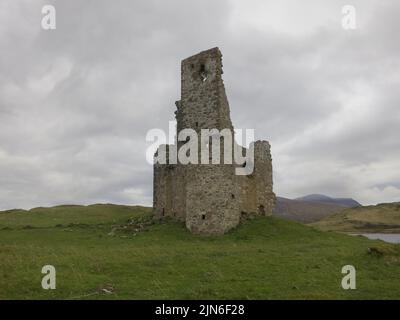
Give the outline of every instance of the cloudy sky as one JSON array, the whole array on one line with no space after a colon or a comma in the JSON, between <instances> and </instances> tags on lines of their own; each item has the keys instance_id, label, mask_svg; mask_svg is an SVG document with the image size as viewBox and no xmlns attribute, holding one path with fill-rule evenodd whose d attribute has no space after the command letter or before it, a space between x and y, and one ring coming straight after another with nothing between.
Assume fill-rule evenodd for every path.
<instances>
[{"instance_id":1,"label":"cloudy sky","mask_svg":"<svg viewBox=\"0 0 400 320\"><path fill-rule=\"evenodd\" d=\"M152 166L146 162L146 132L153 128L167 129L180 94L180 60L203 50L218 46L224 55L224 80L231 108L232 119L236 128L255 128L256 138L268 139L272 145L275 191L281 196L296 197L311 193L320 193L340 197L352 197L366 205L400 200L400 44L398 32L400 28L400 2L396 0L360 0L351 2L310 0L303 1L181 0L112 1L106 0L0 0L0 209L35 207L69 203L86 204L101 202L150 205L152 201ZM346 3L356 7L357 29L343 30L341 9ZM48 3L56 7L56 30L42 30L42 7Z\"/></svg>"}]
</instances>

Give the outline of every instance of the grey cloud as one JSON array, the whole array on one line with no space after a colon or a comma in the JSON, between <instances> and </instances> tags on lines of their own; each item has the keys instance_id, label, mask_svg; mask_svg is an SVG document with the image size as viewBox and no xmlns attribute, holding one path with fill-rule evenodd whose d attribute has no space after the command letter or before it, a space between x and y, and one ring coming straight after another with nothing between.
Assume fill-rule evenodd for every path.
<instances>
[{"instance_id":1,"label":"grey cloud","mask_svg":"<svg viewBox=\"0 0 400 320\"><path fill-rule=\"evenodd\" d=\"M83 203L104 202L152 204L152 169L145 159L147 131L152 128L168 129L168 121L173 119L174 101L179 99L180 81L180 60L203 49L219 46L224 54L225 82L234 124L237 128L256 128L256 138L269 139L272 144L276 191L283 196L298 196L313 192L319 192L337 196L352 196L365 203L373 203L400 198L399 171L394 164L400 160L399 119L399 41L394 41L399 25L396 15L400 5L394 1L355 2L358 11L368 17L360 29L349 33L340 29L340 20L328 20L311 31L297 34L274 28L260 29L249 23L234 20L235 1L76 1L10 1L1 3L0 48L2 52L0 62L0 208L28 207L66 203ZM41 7L45 4L54 4L57 11L57 30L44 32L40 27ZM343 4L336 0L331 7L340 9ZM290 5L290 1L284 1L281 8Z\"/></svg>"}]
</instances>

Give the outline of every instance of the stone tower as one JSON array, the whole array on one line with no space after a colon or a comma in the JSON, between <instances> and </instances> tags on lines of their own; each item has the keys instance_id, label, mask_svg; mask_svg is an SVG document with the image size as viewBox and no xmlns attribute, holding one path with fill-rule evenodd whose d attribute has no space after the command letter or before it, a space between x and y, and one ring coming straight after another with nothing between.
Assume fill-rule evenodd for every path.
<instances>
[{"instance_id":1,"label":"stone tower","mask_svg":"<svg viewBox=\"0 0 400 320\"><path fill-rule=\"evenodd\" d=\"M236 164L224 164L224 144L228 142L219 136L221 148L220 155L221 162L217 164L201 164L200 157L200 151L197 157L199 164L183 164L179 162L175 164L169 164L168 151L174 149L179 150L187 141L178 141L173 145L160 147L156 154L157 160L161 152L166 152L167 164L161 164L155 161L154 168L154 188L153 203L155 217L172 217L185 222L187 227L191 232L199 234L222 234L239 224L241 216L246 213L255 213L265 215L271 214L275 201L275 196L272 189L272 163L269 143L265 141L257 141L252 146L254 153L254 169L251 175L235 175ZM201 142L201 129L229 130L233 137L233 128L230 116L230 111L222 77L222 56L219 48L213 48L183 60L181 66L181 100L176 102L177 109L176 116L178 133L185 129L193 129L198 137ZM212 148L213 139L207 142L207 148ZM239 147L242 154L246 152L245 148Z\"/></svg>"}]
</instances>

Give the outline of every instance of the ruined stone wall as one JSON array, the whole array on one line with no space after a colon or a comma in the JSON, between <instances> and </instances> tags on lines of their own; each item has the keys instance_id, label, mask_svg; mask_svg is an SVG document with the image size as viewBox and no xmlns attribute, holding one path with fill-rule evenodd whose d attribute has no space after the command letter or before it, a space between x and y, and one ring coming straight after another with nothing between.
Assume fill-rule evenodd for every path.
<instances>
[{"instance_id":1,"label":"ruined stone wall","mask_svg":"<svg viewBox=\"0 0 400 320\"><path fill-rule=\"evenodd\" d=\"M234 167L229 164L202 164L186 166L186 194L187 198L186 205L186 227L194 233L222 234L239 223L240 214L239 209L239 192L234 173ZM182 77L182 88L180 105L177 129L192 128L200 135L202 129L226 129L233 130L222 77L222 63L221 54L218 49L212 49L182 61L181 73ZM223 161L224 155L222 151L219 158ZM210 139L208 148L212 149L212 143ZM220 149L223 150L223 142Z\"/></svg>"},{"instance_id":2,"label":"ruined stone wall","mask_svg":"<svg viewBox=\"0 0 400 320\"><path fill-rule=\"evenodd\" d=\"M188 229L195 233L212 234L221 234L234 227L238 224L240 218L238 197L239 199L238 186L234 181L234 176L232 170L232 166L224 165L211 165L200 165L202 166L191 165L188 171L187 180L187 186L186 225Z\"/></svg>"},{"instance_id":3,"label":"ruined stone wall","mask_svg":"<svg viewBox=\"0 0 400 320\"><path fill-rule=\"evenodd\" d=\"M155 162L154 166L153 181L153 201L154 215L159 218L166 217L172 217L184 222L186 218L186 209L185 205L186 199L186 190L185 167L178 164L162 164ZM169 147L167 145L165 150L161 148L156 153L165 151L166 155L167 163L169 159L168 155Z\"/></svg>"},{"instance_id":4,"label":"ruined stone wall","mask_svg":"<svg viewBox=\"0 0 400 320\"><path fill-rule=\"evenodd\" d=\"M222 234L239 224L242 212L263 214L264 215L271 213L275 200L275 196L272 191L272 166L269 143L265 141L257 141L254 146L255 162L254 172L249 176L239 176L235 174L235 164L210 164L168 165L154 164L154 212L156 216L163 217L170 216L186 222L187 228L194 233L207 234ZM182 61L181 70L181 99L176 104L177 132L189 128L194 129L198 135L198 142L200 138L201 129L228 129L233 134L233 128L230 116L229 106L222 78L222 55L217 47L200 53ZM223 143L221 143L221 149L220 160L224 160ZM177 142L178 149L186 142ZM209 143L210 151L212 147L212 139Z\"/></svg>"},{"instance_id":5,"label":"ruined stone wall","mask_svg":"<svg viewBox=\"0 0 400 320\"><path fill-rule=\"evenodd\" d=\"M224 87L222 80L222 55L218 49L214 48L189 58L182 61L181 68L181 98L177 112L177 128L178 132L186 128L192 128L198 132L202 129L210 129L214 128L219 129L229 128L232 129L232 125L229 114L229 108L223 105L223 101L226 97Z\"/></svg>"},{"instance_id":6,"label":"ruined stone wall","mask_svg":"<svg viewBox=\"0 0 400 320\"><path fill-rule=\"evenodd\" d=\"M243 176L239 176L241 193L241 202L240 206L242 212L251 213L255 213L263 215L271 215L276 202L276 198L273 192L272 161L270 150L270 144L266 141L256 141L254 144L254 170L251 175Z\"/></svg>"}]
</instances>

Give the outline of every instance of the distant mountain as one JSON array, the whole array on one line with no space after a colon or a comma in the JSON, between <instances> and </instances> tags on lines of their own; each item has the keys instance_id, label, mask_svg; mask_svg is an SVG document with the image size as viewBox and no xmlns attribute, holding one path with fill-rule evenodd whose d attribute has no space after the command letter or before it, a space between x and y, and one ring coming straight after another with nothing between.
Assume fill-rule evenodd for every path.
<instances>
[{"instance_id":1,"label":"distant mountain","mask_svg":"<svg viewBox=\"0 0 400 320\"><path fill-rule=\"evenodd\" d=\"M274 215L285 219L299 222L304 223L310 223L319 221L329 216L337 213L347 208L345 206L336 204L320 202L316 202L300 200L293 200L281 197L277 197L277 202L274 211Z\"/></svg>"},{"instance_id":2,"label":"distant mountain","mask_svg":"<svg viewBox=\"0 0 400 320\"><path fill-rule=\"evenodd\" d=\"M356 207L360 207L361 205L360 203L353 199L349 198L332 198L328 196L320 194L313 194L298 198L294 200L311 202L318 203L325 203L338 205L351 208Z\"/></svg>"}]
</instances>

